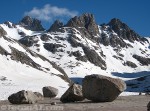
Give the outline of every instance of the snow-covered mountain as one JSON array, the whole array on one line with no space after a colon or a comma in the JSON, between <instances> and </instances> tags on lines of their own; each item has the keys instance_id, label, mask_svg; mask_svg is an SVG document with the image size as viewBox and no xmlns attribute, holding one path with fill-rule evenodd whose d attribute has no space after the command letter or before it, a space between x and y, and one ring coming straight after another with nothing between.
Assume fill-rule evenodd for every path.
<instances>
[{"instance_id":1,"label":"snow-covered mountain","mask_svg":"<svg viewBox=\"0 0 150 111\"><path fill-rule=\"evenodd\" d=\"M131 29L124 23L118 19L114 18L107 24L97 25L94 18L93 14L84 14L80 16L70 19L67 24L64 24L58 20L55 21L50 28L46 31L42 26L40 21L32 18L28 16L23 18L18 24L14 24L10 22L6 22L0 25L0 65L1 69L0 74L0 84L2 88L2 91L0 91L0 95L4 95L8 96L9 92L9 88L13 89L12 92L18 90L25 88L25 89L40 90L43 86L50 85L56 87L60 90L60 95L67 89L70 79L79 81L79 78L82 78L86 75L95 74L99 74L112 77L118 77L124 80L129 81L144 76L150 75L150 38L146 38L142 37L135 32ZM150 81L144 81L144 83L148 85ZM146 90L150 90L150 87L145 86L149 88ZM146 89L142 88L140 91Z\"/></svg>"}]
</instances>

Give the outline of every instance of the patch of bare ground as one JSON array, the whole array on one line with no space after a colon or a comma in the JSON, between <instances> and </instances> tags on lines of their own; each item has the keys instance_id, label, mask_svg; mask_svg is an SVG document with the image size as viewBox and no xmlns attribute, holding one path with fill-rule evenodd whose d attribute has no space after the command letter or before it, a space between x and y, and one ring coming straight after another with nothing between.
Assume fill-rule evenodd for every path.
<instances>
[{"instance_id":1,"label":"patch of bare ground","mask_svg":"<svg viewBox=\"0 0 150 111\"><path fill-rule=\"evenodd\" d=\"M85 100L81 102L67 103L63 103L58 99L52 99L46 98L42 101L37 102L39 103L34 104L30 104L14 105L11 104L7 101L0 101L0 111L147 111L147 105L150 100L150 96L149 95L147 96L142 95L138 96L122 96L118 97L115 101L111 102L94 103L88 100ZM57 104L51 105L51 104L53 102Z\"/></svg>"}]
</instances>

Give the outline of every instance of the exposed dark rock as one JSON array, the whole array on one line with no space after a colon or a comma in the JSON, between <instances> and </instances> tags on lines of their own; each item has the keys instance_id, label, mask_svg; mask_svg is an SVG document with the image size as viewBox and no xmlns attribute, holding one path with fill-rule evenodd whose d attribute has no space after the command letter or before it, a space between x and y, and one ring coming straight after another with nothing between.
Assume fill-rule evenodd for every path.
<instances>
[{"instance_id":1,"label":"exposed dark rock","mask_svg":"<svg viewBox=\"0 0 150 111\"><path fill-rule=\"evenodd\" d=\"M54 98L55 97L58 95L58 89L55 88L50 86L45 86L47 87L43 87L43 89L42 89L44 97Z\"/></svg>"},{"instance_id":2,"label":"exposed dark rock","mask_svg":"<svg viewBox=\"0 0 150 111\"><path fill-rule=\"evenodd\" d=\"M77 57L76 59L81 61L86 62L88 61L87 57L85 55L83 56Z\"/></svg>"},{"instance_id":3,"label":"exposed dark rock","mask_svg":"<svg viewBox=\"0 0 150 111\"><path fill-rule=\"evenodd\" d=\"M110 102L114 100L118 97L120 93L124 91L126 89L126 85L125 82L119 79L116 79L100 75L93 74L95 75L91 75L85 76L85 77L82 82L82 86L83 96L88 99L96 102Z\"/></svg>"},{"instance_id":4,"label":"exposed dark rock","mask_svg":"<svg viewBox=\"0 0 150 111\"><path fill-rule=\"evenodd\" d=\"M137 66L136 64L130 61L128 61L126 62L127 66L134 68L138 67Z\"/></svg>"},{"instance_id":5,"label":"exposed dark rock","mask_svg":"<svg viewBox=\"0 0 150 111\"><path fill-rule=\"evenodd\" d=\"M87 47L83 47L84 52L88 60L95 65L100 67L101 69L105 70L106 68L106 64L104 60L93 50Z\"/></svg>"},{"instance_id":6,"label":"exposed dark rock","mask_svg":"<svg viewBox=\"0 0 150 111\"><path fill-rule=\"evenodd\" d=\"M21 31L22 32L19 32L17 33L23 37L27 35L25 33Z\"/></svg>"},{"instance_id":7,"label":"exposed dark rock","mask_svg":"<svg viewBox=\"0 0 150 111\"><path fill-rule=\"evenodd\" d=\"M147 111L150 111L150 101L147 105Z\"/></svg>"},{"instance_id":8,"label":"exposed dark rock","mask_svg":"<svg viewBox=\"0 0 150 111\"><path fill-rule=\"evenodd\" d=\"M49 51L53 53L57 52L58 50L57 49L64 46L61 45L59 44L54 43L56 44L50 43L44 43L44 48Z\"/></svg>"},{"instance_id":9,"label":"exposed dark rock","mask_svg":"<svg viewBox=\"0 0 150 111\"><path fill-rule=\"evenodd\" d=\"M105 33L102 33L101 36L101 43L106 46L110 45L110 43L109 39Z\"/></svg>"},{"instance_id":10,"label":"exposed dark rock","mask_svg":"<svg viewBox=\"0 0 150 111\"><path fill-rule=\"evenodd\" d=\"M4 56L10 55L4 48L0 46L0 54L2 55L6 55Z\"/></svg>"},{"instance_id":11,"label":"exposed dark rock","mask_svg":"<svg viewBox=\"0 0 150 111\"><path fill-rule=\"evenodd\" d=\"M78 51L74 51L76 52L72 52L72 56L73 55L76 57L81 57L82 54Z\"/></svg>"},{"instance_id":12,"label":"exposed dark rock","mask_svg":"<svg viewBox=\"0 0 150 111\"><path fill-rule=\"evenodd\" d=\"M49 30L48 28L48 32L54 32L59 31L59 28L63 27L63 23L58 20L56 20L52 25L50 28Z\"/></svg>"},{"instance_id":13,"label":"exposed dark rock","mask_svg":"<svg viewBox=\"0 0 150 111\"><path fill-rule=\"evenodd\" d=\"M29 56L22 52L12 47L10 47L11 49L11 59L14 60L15 60L22 63L22 64L26 64L34 68L39 69L40 69L41 66L33 61Z\"/></svg>"},{"instance_id":14,"label":"exposed dark rock","mask_svg":"<svg viewBox=\"0 0 150 111\"><path fill-rule=\"evenodd\" d=\"M5 30L0 26L0 37L6 35L7 34Z\"/></svg>"},{"instance_id":15,"label":"exposed dark rock","mask_svg":"<svg viewBox=\"0 0 150 111\"><path fill-rule=\"evenodd\" d=\"M69 36L71 37L68 37L68 41L71 45L73 47L77 47L82 45L78 42L77 41L73 36Z\"/></svg>"},{"instance_id":16,"label":"exposed dark rock","mask_svg":"<svg viewBox=\"0 0 150 111\"><path fill-rule=\"evenodd\" d=\"M16 28L16 25L12 23L11 23L8 21L4 22L4 24L5 24L10 28Z\"/></svg>"},{"instance_id":17,"label":"exposed dark rock","mask_svg":"<svg viewBox=\"0 0 150 111\"><path fill-rule=\"evenodd\" d=\"M57 75L60 77L64 80L70 84L74 83L69 79L69 78L65 71L59 66L55 63L54 62L50 62L53 67L57 70L63 74L64 75Z\"/></svg>"},{"instance_id":18,"label":"exposed dark rock","mask_svg":"<svg viewBox=\"0 0 150 111\"><path fill-rule=\"evenodd\" d=\"M27 36L19 40L20 43L28 47L30 47L37 43L37 42L40 40L36 39L36 36Z\"/></svg>"},{"instance_id":19,"label":"exposed dark rock","mask_svg":"<svg viewBox=\"0 0 150 111\"><path fill-rule=\"evenodd\" d=\"M72 84L65 93L61 96L60 101L64 103L71 102L80 101L84 100L84 98L82 92L82 86L77 84Z\"/></svg>"},{"instance_id":20,"label":"exposed dark rock","mask_svg":"<svg viewBox=\"0 0 150 111\"><path fill-rule=\"evenodd\" d=\"M150 58L146 58L141 56L135 55L133 55L133 58L137 59L142 65L147 65L147 67L150 63Z\"/></svg>"},{"instance_id":21,"label":"exposed dark rock","mask_svg":"<svg viewBox=\"0 0 150 111\"><path fill-rule=\"evenodd\" d=\"M27 91L24 90L20 91L9 96L8 99L10 103L15 104L33 104L37 102L38 101L38 97L31 91Z\"/></svg>"},{"instance_id":22,"label":"exposed dark rock","mask_svg":"<svg viewBox=\"0 0 150 111\"><path fill-rule=\"evenodd\" d=\"M134 31L128 27L125 23L122 22L118 19L115 18L111 20L108 24L114 32L118 34L119 37L130 41L131 42L137 41L141 41L144 42L148 40L144 39Z\"/></svg>"},{"instance_id":23,"label":"exposed dark rock","mask_svg":"<svg viewBox=\"0 0 150 111\"><path fill-rule=\"evenodd\" d=\"M77 16L69 20L69 22L65 25L68 27L73 27L77 28L82 27L86 29L87 29L87 30L91 35L96 36L98 34L99 34L98 26L96 25L95 20L93 15L91 14L85 13L87 14L84 14L78 17Z\"/></svg>"},{"instance_id":24,"label":"exposed dark rock","mask_svg":"<svg viewBox=\"0 0 150 111\"><path fill-rule=\"evenodd\" d=\"M116 47L119 46L123 48L126 47L126 44L123 40L123 39L116 37L118 36L114 36L110 38L110 44L112 47Z\"/></svg>"},{"instance_id":25,"label":"exposed dark rock","mask_svg":"<svg viewBox=\"0 0 150 111\"><path fill-rule=\"evenodd\" d=\"M115 58L120 60L124 60L120 57L115 55L112 56Z\"/></svg>"},{"instance_id":26,"label":"exposed dark rock","mask_svg":"<svg viewBox=\"0 0 150 111\"><path fill-rule=\"evenodd\" d=\"M41 21L37 20L39 19L32 18L29 16L25 16L19 23L19 24L27 29L34 31L44 31L45 30L41 24Z\"/></svg>"},{"instance_id":27,"label":"exposed dark rock","mask_svg":"<svg viewBox=\"0 0 150 111\"><path fill-rule=\"evenodd\" d=\"M42 41L49 41L47 40L52 39L52 37L46 34L42 34L44 35L40 35L42 36L40 37Z\"/></svg>"}]
</instances>

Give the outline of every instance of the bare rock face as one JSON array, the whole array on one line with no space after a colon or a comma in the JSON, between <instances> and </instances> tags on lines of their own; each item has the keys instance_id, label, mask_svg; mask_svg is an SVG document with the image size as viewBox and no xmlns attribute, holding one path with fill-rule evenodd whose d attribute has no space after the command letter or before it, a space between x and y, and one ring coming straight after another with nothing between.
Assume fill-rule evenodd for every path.
<instances>
[{"instance_id":1,"label":"bare rock face","mask_svg":"<svg viewBox=\"0 0 150 111\"><path fill-rule=\"evenodd\" d=\"M104 60L94 51L96 50L93 50L87 47L83 47L84 52L88 60L95 65L100 67L101 69L106 70L106 64Z\"/></svg>"},{"instance_id":2,"label":"bare rock face","mask_svg":"<svg viewBox=\"0 0 150 111\"><path fill-rule=\"evenodd\" d=\"M44 31L44 29L42 25L41 26L41 21L37 20L39 19L32 18L29 16L25 16L19 23L19 25L21 25L27 29L34 31Z\"/></svg>"},{"instance_id":3,"label":"bare rock face","mask_svg":"<svg viewBox=\"0 0 150 111\"><path fill-rule=\"evenodd\" d=\"M77 16L69 20L69 21L66 26L69 27L73 27L77 28L81 27L86 29L90 35L95 36L98 34L99 34L98 26L96 25L95 20L93 14L86 13L78 17ZM86 32L84 30L81 32Z\"/></svg>"},{"instance_id":4,"label":"bare rock face","mask_svg":"<svg viewBox=\"0 0 150 111\"><path fill-rule=\"evenodd\" d=\"M60 101L64 103L71 102L80 101L84 100L84 98L82 92L82 86L77 84L72 84L74 85L71 85L65 93L61 96Z\"/></svg>"},{"instance_id":5,"label":"bare rock face","mask_svg":"<svg viewBox=\"0 0 150 111\"><path fill-rule=\"evenodd\" d=\"M52 32L59 31L59 28L63 27L63 23L58 20L56 20L52 25L48 31L48 32Z\"/></svg>"},{"instance_id":6,"label":"bare rock face","mask_svg":"<svg viewBox=\"0 0 150 111\"><path fill-rule=\"evenodd\" d=\"M5 30L0 26L0 37L6 35L7 34Z\"/></svg>"},{"instance_id":7,"label":"bare rock face","mask_svg":"<svg viewBox=\"0 0 150 111\"><path fill-rule=\"evenodd\" d=\"M126 89L126 85L125 82L119 79L116 79L100 75L93 74L95 75L91 75L85 76L85 79L84 77L82 87L83 95L84 97L90 100L97 102L110 102L116 99L120 93L124 91Z\"/></svg>"},{"instance_id":8,"label":"bare rock face","mask_svg":"<svg viewBox=\"0 0 150 111\"><path fill-rule=\"evenodd\" d=\"M128 66L132 68L136 68L138 66L136 64L130 61L128 61L126 62L127 66Z\"/></svg>"},{"instance_id":9,"label":"bare rock face","mask_svg":"<svg viewBox=\"0 0 150 111\"><path fill-rule=\"evenodd\" d=\"M142 65L147 65L147 67L150 63L150 58L146 58L138 55L133 55L133 58L137 59Z\"/></svg>"},{"instance_id":10,"label":"bare rock face","mask_svg":"<svg viewBox=\"0 0 150 111\"><path fill-rule=\"evenodd\" d=\"M50 86L45 86L47 87L43 87L42 91L43 89L43 93L44 97L48 97L53 98L57 96L58 94L58 89L55 88Z\"/></svg>"},{"instance_id":11,"label":"bare rock face","mask_svg":"<svg viewBox=\"0 0 150 111\"><path fill-rule=\"evenodd\" d=\"M8 99L10 103L15 104L33 104L37 102L38 101L38 97L31 91L27 91L24 90L20 91L9 96Z\"/></svg>"},{"instance_id":12,"label":"bare rock face","mask_svg":"<svg viewBox=\"0 0 150 111\"><path fill-rule=\"evenodd\" d=\"M121 22L119 19L115 18L113 18L108 24L115 33L117 33L119 37L130 41L130 42L139 41L143 41L144 42L148 40L146 39L141 39L143 38L139 36L141 35L139 35L134 31L128 27L125 23Z\"/></svg>"}]
</instances>

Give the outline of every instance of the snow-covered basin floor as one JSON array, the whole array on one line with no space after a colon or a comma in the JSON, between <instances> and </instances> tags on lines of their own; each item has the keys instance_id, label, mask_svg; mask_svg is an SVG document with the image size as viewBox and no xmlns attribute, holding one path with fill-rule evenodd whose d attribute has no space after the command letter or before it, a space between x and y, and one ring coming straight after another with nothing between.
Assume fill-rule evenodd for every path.
<instances>
[{"instance_id":1,"label":"snow-covered basin floor","mask_svg":"<svg viewBox=\"0 0 150 111\"><path fill-rule=\"evenodd\" d=\"M63 80L59 77L49 74L30 67L26 65L21 64L11 60L6 60L9 59L4 57L4 56L2 57L0 57L1 64L0 77L0 100L5 100L7 99L10 94L11 96L11 94L21 90L26 90L37 91L41 93L42 93L42 88L45 86L52 86L56 88L58 88L59 92L58 97L60 97L68 88L68 83Z\"/></svg>"}]
</instances>

